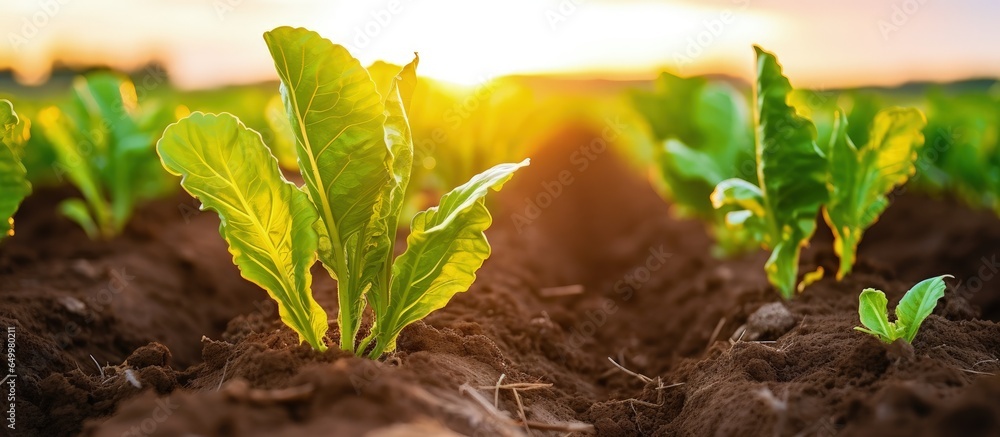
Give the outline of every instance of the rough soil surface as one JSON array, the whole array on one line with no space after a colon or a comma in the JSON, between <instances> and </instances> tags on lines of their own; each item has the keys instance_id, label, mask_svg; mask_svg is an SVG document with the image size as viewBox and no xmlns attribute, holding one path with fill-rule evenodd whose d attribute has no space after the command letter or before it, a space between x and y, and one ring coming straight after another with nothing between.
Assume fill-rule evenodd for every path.
<instances>
[{"instance_id":1,"label":"rough soil surface","mask_svg":"<svg viewBox=\"0 0 1000 437\"><path fill-rule=\"evenodd\" d=\"M1000 243L1000 222L992 213L910 193L901 195L864 238L856 271L841 282L824 278L791 303L782 303L763 277L764 252L722 261L711 257L711 241L700 222L678 219L645 180L601 144L600 130L569 129L552 138L495 200L495 225L488 233L494 250L471 290L455 297L448 306L404 330L395 353L376 363L332 350L321 354L296 344L295 334L280 324L264 292L238 277L211 214L193 212L193 200L182 196L143 207L122 238L94 243L53 211L63 192L40 192L19 212L17 234L0 246L0 320L17 329L19 435L198 435L202 436L401 435L698 435L997 435L1000 431L1000 346L1000 292L993 260ZM865 286L883 289L893 304L916 281L946 272L954 275L943 303L926 322L912 348L888 346L850 328L857 325L857 296ZM836 268L829 232L822 228L803 257L802 271ZM335 284L317 265L314 292L332 315L336 309Z\"/></svg>"}]
</instances>

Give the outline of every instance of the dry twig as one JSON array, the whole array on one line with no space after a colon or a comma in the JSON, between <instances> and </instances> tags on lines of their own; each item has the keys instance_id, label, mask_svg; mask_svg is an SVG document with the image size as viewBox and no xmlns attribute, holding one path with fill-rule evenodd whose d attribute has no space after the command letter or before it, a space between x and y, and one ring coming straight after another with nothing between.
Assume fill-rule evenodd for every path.
<instances>
[{"instance_id":1,"label":"dry twig","mask_svg":"<svg viewBox=\"0 0 1000 437\"><path fill-rule=\"evenodd\" d=\"M524 426L530 435L530 429L546 431L553 431L571 433L595 433L594 425L578 422L563 422L549 423L533 421L526 418L521 399L518 390L526 390L551 387L551 384L512 383L506 386L512 390L518 405L518 412L520 420L511 419L508 414L500 410L492 404L478 392L476 388L464 383L458 390L473 399L474 403L492 417L511 426ZM495 389L497 385L492 386L477 388L483 390Z\"/></svg>"},{"instance_id":2,"label":"dry twig","mask_svg":"<svg viewBox=\"0 0 1000 437\"><path fill-rule=\"evenodd\" d=\"M583 285L577 284L571 285L553 287L540 288L539 293L541 297L549 298L554 297L561 297L581 294L585 291Z\"/></svg>"},{"instance_id":3,"label":"dry twig","mask_svg":"<svg viewBox=\"0 0 1000 437\"><path fill-rule=\"evenodd\" d=\"M639 379L643 382L648 384L655 382L652 378L632 371L624 367L618 363L613 359L611 357L607 357L610 362L616 367L627 374L635 377Z\"/></svg>"},{"instance_id":4,"label":"dry twig","mask_svg":"<svg viewBox=\"0 0 1000 437\"><path fill-rule=\"evenodd\" d=\"M707 353L716 340L726 322L726 318L722 316L713 331L707 344L705 349L705 353Z\"/></svg>"}]
</instances>

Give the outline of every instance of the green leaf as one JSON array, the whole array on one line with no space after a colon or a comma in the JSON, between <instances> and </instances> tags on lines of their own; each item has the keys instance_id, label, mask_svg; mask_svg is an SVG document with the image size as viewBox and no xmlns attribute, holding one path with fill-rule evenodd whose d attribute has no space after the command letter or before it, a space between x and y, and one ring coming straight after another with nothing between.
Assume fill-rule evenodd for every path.
<instances>
[{"instance_id":1,"label":"green leaf","mask_svg":"<svg viewBox=\"0 0 1000 437\"><path fill-rule=\"evenodd\" d=\"M63 109L47 108L40 112L36 120L54 151L60 176L64 174L82 192L91 220L81 221L83 210L75 206L71 208L73 219L82 225L94 224L99 232L87 232L93 237L109 238L122 232L138 201L165 194L175 186L171 176L162 170L153 147L154 140L165 125L163 116L153 120L145 120L139 109L135 87L126 76L107 72L100 72L74 78L72 99Z\"/></svg>"},{"instance_id":2,"label":"green leaf","mask_svg":"<svg viewBox=\"0 0 1000 437\"><path fill-rule=\"evenodd\" d=\"M0 100L0 241L6 236L13 235L13 216L22 201L31 191L31 185L27 179L27 173L18 152L24 137L18 134L17 130L19 119L11 103L6 100Z\"/></svg>"},{"instance_id":3,"label":"green leaf","mask_svg":"<svg viewBox=\"0 0 1000 437\"><path fill-rule=\"evenodd\" d=\"M677 140L671 139L664 142L658 161L662 177L669 186L672 200L687 213L704 218L712 218L715 212L712 208L709 199L709 195L716 184L731 176L726 170L722 169L712 156L703 152L692 148Z\"/></svg>"},{"instance_id":4,"label":"green leaf","mask_svg":"<svg viewBox=\"0 0 1000 437\"><path fill-rule=\"evenodd\" d=\"M75 120L77 139L93 145L93 150L86 156L107 193L111 216L106 218L98 216L98 222L106 237L120 233L139 199L137 185L150 181L158 181L161 186L165 181L161 172L149 173L143 163L156 163L153 143L158 132L143 132L137 120L138 100L134 85L126 76L108 72L99 72L75 78L73 85L75 106L70 108L71 118Z\"/></svg>"},{"instance_id":5,"label":"green leaf","mask_svg":"<svg viewBox=\"0 0 1000 437\"><path fill-rule=\"evenodd\" d=\"M826 172L826 161L815 143L815 129L809 120L797 115L792 107L787 104L786 97L792 88L787 78L782 75L781 67L773 55L758 48L758 81L756 89L757 116L756 125L756 151L758 159L758 180L776 232L775 244L779 241L789 241L803 243L812 234L820 205L826 200L825 180Z\"/></svg>"},{"instance_id":6,"label":"green leaf","mask_svg":"<svg viewBox=\"0 0 1000 437\"><path fill-rule=\"evenodd\" d=\"M664 72L655 80L653 92L638 92L633 94L633 103L636 108L648 121L656 138L660 140L675 138L685 144L699 144L703 142L704 133L696 123L692 122L692 108L699 98L701 93L708 84L707 80L702 77L684 78Z\"/></svg>"},{"instance_id":7,"label":"green leaf","mask_svg":"<svg viewBox=\"0 0 1000 437\"><path fill-rule=\"evenodd\" d=\"M665 150L664 158L673 162L670 166L676 168L676 174L689 179L700 178L720 182L726 179L726 171L720 167L710 156L700 153L678 141L674 140L668 140L664 145Z\"/></svg>"},{"instance_id":8,"label":"green leaf","mask_svg":"<svg viewBox=\"0 0 1000 437\"><path fill-rule=\"evenodd\" d=\"M752 213L756 220L750 220L745 212L726 216L738 218L734 225L754 228L751 232L763 246L774 251L765 266L769 280L787 300L795 293L800 249L808 242L815 229L815 221L821 205L826 199L826 159L816 145L816 130L810 121L798 115L786 100L792 88L774 56L756 46L758 76L755 91L757 184L761 199L747 202L747 197L724 193L737 187L746 192L739 182L731 180L721 182L713 195L713 205L717 208L734 205Z\"/></svg>"},{"instance_id":9,"label":"green leaf","mask_svg":"<svg viewBox=\"0 0 1000 437\"><path fill-rule=\"evenodd\" d=\"M12 103L8 100L0 99L0 141L2 141L6 144L12 144L15 140L19 142L21 141L15 137L15 130L18 125L20 119L14 110Z\"/></svg>"},{"instance_id":10,"label":"green leaf","mask_svg":"<svg viewBox=\"0 0 1000 437\"><path fill-rule=\"evenodd\" d=\"M870 141L860 148L855 147L849 135L847 119L842 113L838 117L829 151L829 167L827 183L829 198L824 210L824 216L834 235L834 248L841 261L836 278L841 279L853 268L857 247L865 230L875 223L890 201L885 196L895 187L901 185L914 173L917 154L924 141L922 132L925 123L923 115L919 110L911 108L891 108L878 112L871 125L871 133L863 136Z\"/></svg>"},{"instance_id":11,"label":"green leaf","mask_svg":"<svg viewBox=\"0 0 1000 437\"><path fill-rule=\"evenodd\" d=\"M83 200L76 198L71 198L63 201L59 204L58 208L61 214L78 224L85 232L90 239L98 239L102 234L98 225L95 221L87 205Z\"/></svg>"},{"instance_id":12,"label":"green leaf","mask_svg":"<svg viewBox=\"0 0 1000 437\"><path fill-rule=\"evenodd\" d=\"M394 64L378 61L369 66L368 71L374 82L378 91L384 102L392 98L398 98L402 104L403 113L408 113L412 96L417 84L415 69L419 62L419 57L415 53L414 61L402 67ZM400 93L398 97L392 97L396 92Z\"/></svg>"},{"instance_id":13,"label":"green leaf","mask_svg":"<svg viewBox=\"0 0 1000 437\"><path fill-rule=\"evenodd\" d=\"M913 286L903 297L896 308L897 323L902 331L902 337L907 341L912 343L922 323L933 311L939 299L943 297L946 286L943 278L952 278L951 274L927 279Z\"/></svg>"},{"instance_id":14,"label":"green leaf","mask_svg":"<svg viewBox=\"0 0 1000 437\"><path fill-rule=\"evenodd\" d=\"M68 119L58 108L50 107L39 112L36 120L55 152L58 167L81 193L87 205L72 205L61 208L63 213L82 226L94 226L84 229L92 239L98 236L108 236L113 234L111 206L103 195L99 171L94 165L93 154L97 153L93 148L82 150L81 146L96 147L93 142L79 140L73 133L75 128Z\"/></svg>"},{"instance_id":15,"label":"green leaf","mask_svg":"<svg viewBox=\"0 0 1000 437\"><path fill-rule=\"evenodd\" d=\"M801 247L799 242L794 240L780 240L777 244L772 247L772 252L765 264L765 269L769 282L777 287L784 298L788 299L794 296L794 292L798 290L797 283L798 265L800 257Z\"/></svg>"},{"instance_id":16,"label":"green leaf","mask_svg":"<svg viewBox=\"0 0 1000 437\"><path fill-rule=\"evenodd\" d=\"M856 144L864 144L868 143L875 119L882 106L880 98L876 94L868 92L854 92L851 96L851 105L850 112L847 118L847 132L850 139Z\"/></svg>"},{"instance_id":17,"label":"green leaf","mask_svg":"<svg viewBox=\"0 0 1000 437\"><path fill-rule=\"evenodd\" d=\"M946 286L943 278L951 278L951 275L943 275L922 281L908 290L895 309L896 319L895 323L888 321L887 300L883 292L869 288L864 290L859 298L859 317L865 328L858 327L854 329L874 335L884 342L891 343L900 338L912 343L922 323L933 311L941 297L943 297Z\"/></svg>"},{"instance_id":18,"label":"green leaf","mask_svg":"<svg viewBox=\"0 0 1000 437\"><path fill-rule=\"evenodd\" d=\"M365 261L363 256L368 239L363 235L376 209L383 200L383 190L391 176L386 164L388 152L383 126L386 120L383 103L369 74L344 47L336 45L314 32L299 28L280 27L264 34L281 82L281 92L296 138L298 160L308 194L319 213L319 259L338 281L339 312L338 321L341 331L341 348L352 351L365 304L364 295L366 290L360 282Z\"/></svg>"},{"instance_id":19,"label":"green leaf","mask_svg":"<svg viewBox=\"0 0 1000 437\"><path fill-rule=\"evenodd\" d=\"M234 260L244 278L264 288L278 304L280 318L299 335L299 340L307 342L316 350L326 350L323 338L328 328L326 314L312 297L310 268L316 260L317 236L312 227L318 216L307 196L281 175L275 158L271 155L258 134L245 126L231 114L209 115L197 112L167 128L157 146L164 167L173 174L182 176L181 186L202 202L202 208L216 211L221 218L220 232L227 241Z\"/></svg>"},{"instance_id":20,"label":"green leaf","mask_svg":"<svg viewBox=\"0 0 1000 437\"><path fill-rule=\"evenodd\" d=\"M789 94L788 103L795 108L798 114L812 121L817 131L817 146L826 147L830 142L833 124L839 109L837 95L830 91L823 91L804 89L793 89Z\"/></svg>"},{"instance_id":21,"label":"green leaf","mask_svg":"<svg viewBox=\"0 0 1000 437\"><path fill-rule=\"evenodd\" d=\"M740 241L759 242L764 240L768 231L767 223L764 219L765 215L763 196L759 188L751 183L740 179L729 179L719 183L715 190L710 196L713 205L719 212L724 212L724 225L728 227L731 234L738 233Z\"/></svg>"},{"instance_id":22,"label":"green leaf","mask_svg":"<svg viewBox=\"0 0 1000 437\"><path fill-rule=\"evenodd\" d=\"M745 98L726 84L710 82L701 77L683 78L664 72L656 81L654 92L637 92L632 95L634 106L648 121L657 140L661 141L662 147L656 151L656 160L670 198L679 211L712 222L710 226L720 248L725 248L727 253L740 252L749 247L742 232L723 226L727 211L715 210L709 200L710 195L718 183L729 178L749 178L754 175L752 136Z\"/></svg>"},{"instance_id":23,"label":"green leaf","mask_svg":"<svg viewBox=\"0 0 1000 437\"><path fill-rule=\"evenodd\" d=\"M888 320L887 299L885 295L882 291L869 288L863 291L859 298L859 317L861 322L865 328L857 327L855 329L877 336L881 340L887 343L892 343L896 338L896 330L894 324Z\"/></svg>"},{"instance_id":24,"label":"green leaf","mask_svg":"<svg viewBox=\"0 0 1000 437\"><path fill-rule=\"evenodd\" d=\"M414 153L411 133L406 111L406 100L403 89L411 90L416 80L416 67L420 58L415 58L411 63L402 68L382 63L374 77L388 77L388 82L376 79L376 83L383 83L380 93L385 96L385 139L388 150L386 166L390 169L392 176L381 194L381 200L365 234L367 239L364 267L360 281L362 286L369 286L368 300L375 313L385 313L390 303L389 289L392 275L392 262L395 248L396 232L410 178ZM366 345L373 338L370 334L362 344ZM385 68L393 68L396 73L386 73Z\"/></svg>"},{"instance_id":25,"label":"green leaf","mask_svg":"<svg viewBox=\"0 0 1000 437\"><path fill-rule=\"evenodd\" d=\"M663 72L657 79L654 92L637 92L633 94L633 104L649 123L657 140L662 141L663 147L657 158L661 174L669 186L674 202L688 213L707 219L716 218L708 197L718 183L725 179L736 177L746 178L752 176L752 169L741 168L747 163L753 164L752 136L745 100L740 94L724 83L709 83L703 77L683 78Z\"/></svg>"},{"instance_id":26,"label":"green leaf","mask_svg":"<svg viewBox=\"0 0 1000 437\"><path fill-rule=\"evenodd\" d=\"M756 217L764 217L767 213L765 209L763 194L759 188L751 183L740 179L729 179L719 183L713 192L710 198L715 208L720 208L726 205L733 205L742 210L746 210Z\"/></svg>"},{"instance_id":27,"label":"green leaf","mask_svg":"<svg viewBox=\"0 0 1000 437\"><path fill-rule=\"evenodd\" d=\"M396 338L404 327L443 307L457 293L466 291L475 280L476 272L490 253L490 247L484 232L493 221L485 205L485 196L489 190L499 190L503 183L510 179L514 171L529 164L528 159L516 164L500 164L480 174L443 196L440 205L419 213L413 218L406 251L397 258L393 266L393 278L389 293L390 302L386 308L379 310L375 307L375 325L373 329L377 343L370 356L375 357L395 349Z\"/></svg>"}]
</instances>

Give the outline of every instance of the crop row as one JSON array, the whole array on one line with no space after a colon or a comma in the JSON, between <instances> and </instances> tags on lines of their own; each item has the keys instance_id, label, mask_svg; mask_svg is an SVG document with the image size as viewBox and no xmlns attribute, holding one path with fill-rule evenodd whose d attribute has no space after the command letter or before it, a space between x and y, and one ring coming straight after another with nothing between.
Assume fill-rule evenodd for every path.
<instances>
[{"instance_id":1,"label":"crop row","mask_svg":"<svg viewBox=\"0 0 1000 437\"><path fill-rule=\"evenodd\" d=\"M59 204L59 211L95 239L110 239L122 232L136 205L171 193L178 184L221 218L220 232L244 278L262 287L278 303L281 319L315 350L327 349L328 316L312 297L310 268L318 259L338 284L339 348L375 359L393 350L401 329L445 305L457 293L467 291L491 249L484 232L493 222L484 197L528 164L522 144L555 120L524 109L528 90L507 84L499 94L441 95L420 103L416 98L418 58L402 67L380 62L366 68L345 49L308 30L281 27L263 35L281 81L279 98L263 99L252 116L256 131L230 113L209 114L140 94L126 76L96 72L76 79L69 100L17 114L9 100L0 100L0 217L4 235L13 235L13 215L34 184L68 180L80 194ZM987 95L963 96L929 95L926 105L931 121L916 107L885 106L870 94L844 95L817 103L806 90L794 90L774 55L756 47L757 76L750 99L724 82L662 74L651 91L634 91L627 95L637 114L632 124L648 123L667 194L680 211L705 220L723 257L760 247L772 252L764 267L769 280L786 300L826 274L821 270L799 275L799 253L812 237L820 214L833 232L840 263L837 280L850 273L861 238L890 203L893 192L913 177L913 185L932 191L953 191L974 204L997 209L1000 165L997 149L1000 102ZM945 290L943 276L918 283L897 307L897 321L889 322L884 294L870 289L861 293L859 312L865 331L891 342L900 337L909 342ZM435 206L418 212L417 194L427 195L426 181L450 188ZM409 218L410 227L404 252L395 257L396 229ZM369 307L374 319L370 331L362 332L362 316ZM284 173L297 171L303 184L290 183Z\"/></svg>"}]
</instances>

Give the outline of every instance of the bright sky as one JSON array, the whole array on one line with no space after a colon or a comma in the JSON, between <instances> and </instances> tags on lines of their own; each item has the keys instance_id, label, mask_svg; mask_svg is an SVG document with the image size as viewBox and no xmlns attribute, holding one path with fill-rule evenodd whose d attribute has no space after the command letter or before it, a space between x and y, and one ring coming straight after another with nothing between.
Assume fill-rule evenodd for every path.
<instances>
[{"instance_id":1,"label":"bright sky","mask_svg":"<svg viewBox=\"0 0 1000 437\"><path fill-rule=\"evenodd\" d=\"M415 50L421 54L421 74L461 83L473 83L505 74L562 73L634 78L651 77L663 67L685 74L722 73L749 78L753 69L751 43L776 52L797 85L819 87L898 83L909 80L949 80L981 76L1000 77L1000 3L995 0L840 0L836 2L782 0L375 0L5 0L0 3L0 68L13 66L19 78L31 82L43 81L54 59L73 65L105 64L132 69L151 60L163 61L177 85L191 89L276 78L261 33L282 24L308 27L345 46L366 63L380 58L405 63Z\"/></svg>"}]
</instances>

